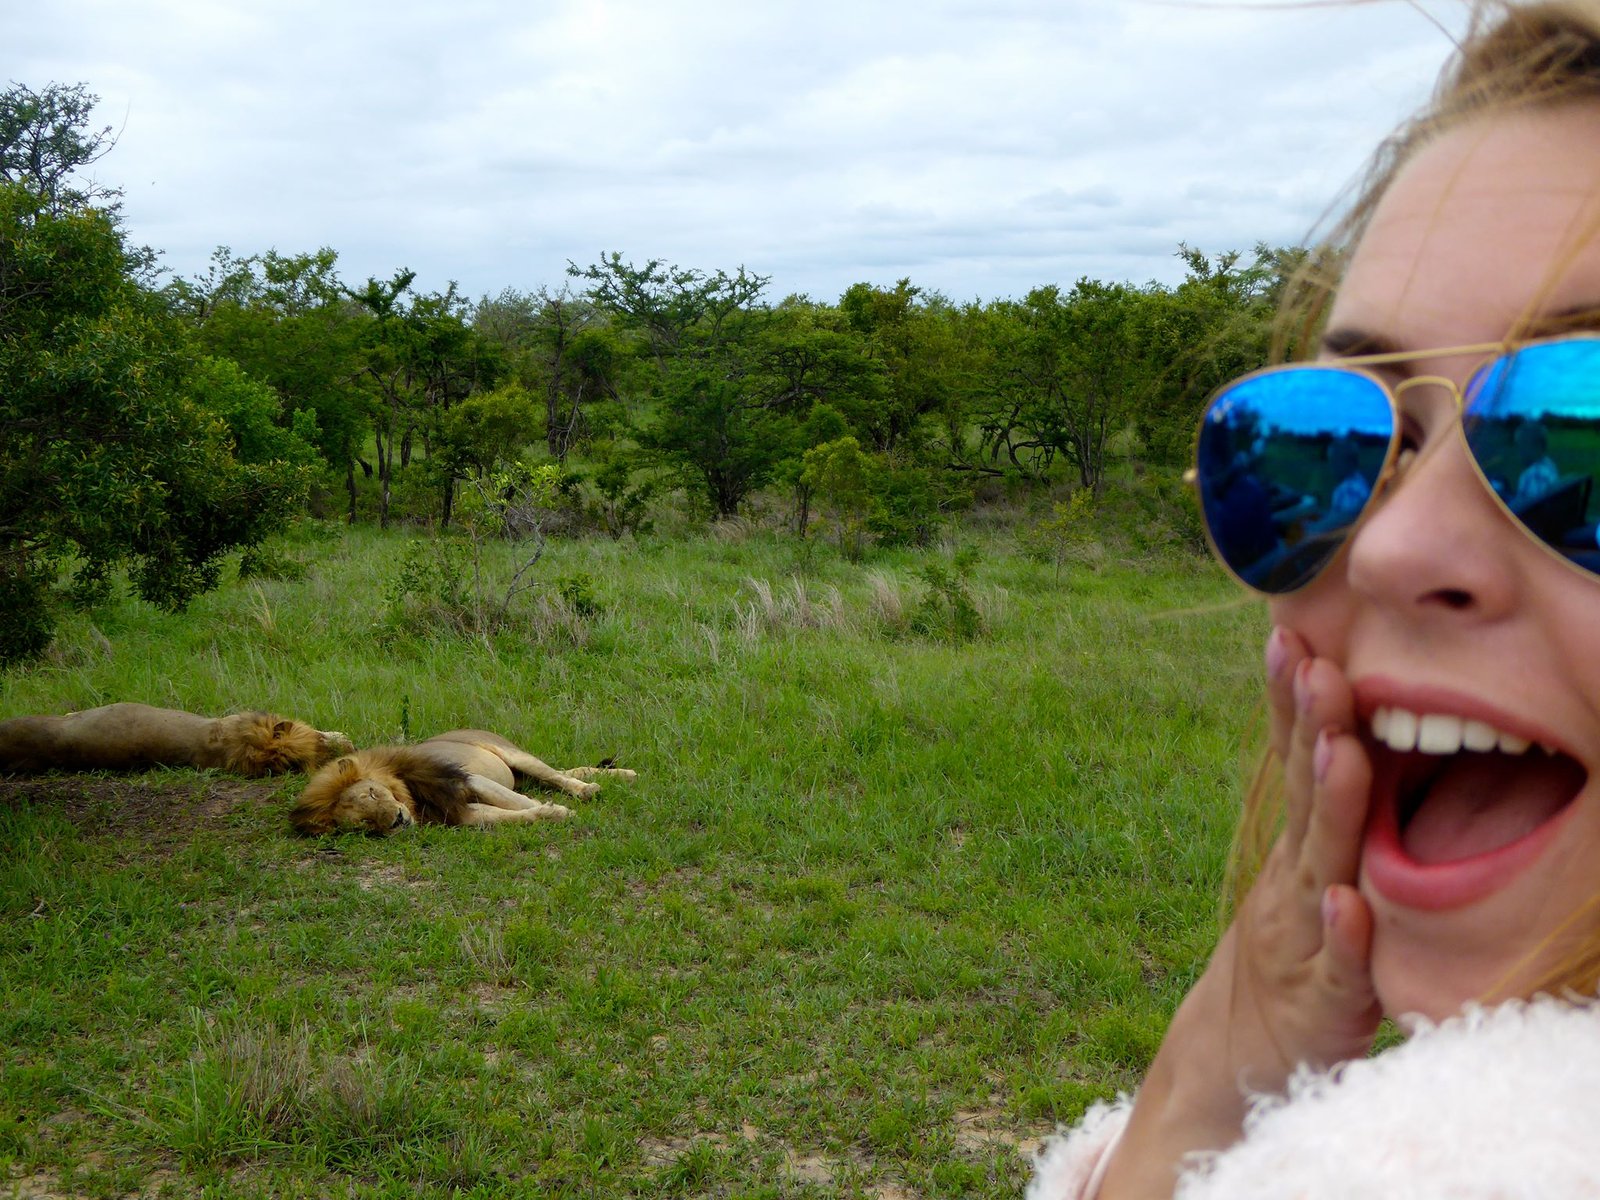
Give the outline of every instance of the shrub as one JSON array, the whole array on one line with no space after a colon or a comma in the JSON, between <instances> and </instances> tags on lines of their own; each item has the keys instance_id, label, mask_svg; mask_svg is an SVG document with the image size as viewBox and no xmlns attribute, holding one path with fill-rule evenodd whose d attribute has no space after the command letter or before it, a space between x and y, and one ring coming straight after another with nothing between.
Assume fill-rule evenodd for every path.
<instances>
[{"instance_id":1,"label":"shrub","mask_svg":"<svg viewBox=\"0 0 1600 1200\"><path fill-rule=\"evenodd\" d=\"M1025 556L1034 561L1054 564L1057 580L1065 562L1082 556L1093 538L1092 523L1096 508L1092 490L1081 487L1072 493L1066 501L1054 503L1051 516L1018 533L1018 543Z\"/></svg>"},{"instance_id":2,"label":"shrub","mask_svg":"<svg viewBox=\"0 0 1600 1200\"><path fill-rule=\"evenodd\" d=\"M648 509L659 488L657 481L647 478L636 483L633 477L634 463L630 455L613 451L600 458L592 480L599 499L587 508L591 518L615 540L629 533L648 533L654 524Z\"/></svg>"},{"instance_id":3,"label":"shrub","mask_svg":"<svg viewBox=\"0 0 1600 1200\"><path fill-rule=\"evenodd\" d=\"M305 563L289 555L279 547L262 542L245 548L241 557L237 577L242 581L250 579L268 579L288 581L300 581L308 575L308 569Z\"/></svg>"},{"instance_id":4,"label":"shrub","mask_svg":"<svg viewBox=\"0 0 1600 1200\"><path fill-rule=\"evenodd\" d=\"M985 633L984 622L968 583L978 553L970 547L957 553L948 568L940 562L929 562L918 573L928 587L910 618L910 627L916 634L938 640L970 641Z\"/></svg>"}]
</instances>

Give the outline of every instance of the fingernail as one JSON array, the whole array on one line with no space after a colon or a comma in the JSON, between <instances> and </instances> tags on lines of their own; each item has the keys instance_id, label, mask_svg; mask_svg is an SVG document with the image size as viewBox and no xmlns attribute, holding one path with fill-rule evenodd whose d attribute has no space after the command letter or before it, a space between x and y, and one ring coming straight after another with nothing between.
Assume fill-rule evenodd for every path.
<instances>
[{"instance_id":1,"label":"fingernail","mask_svg":"<svg viewBox=\"0 0 1600 1200\"><path fill-rule=\"evenodd\" d=\"M1288 661L1288 649L1283 630L1274 626L1266 647L1266 666L1269 679L1275 680L1280 678Z\"/></svg>"},{"instance_id":2,"label":"fingernail","mask_svg":"<svg viewBox=\"0 0 1600 1200\"><path fill-rule=\"evenodd\" d=\"M1330 928L1336 924L1339 904L1337 887L1330 884L1324 891L1321 903L1321 913L1324 926Z\"/></svg>"},{"instance_id":3,"label":"fingernail","mask_svg":"<svg viewBox=\"0 0 1600 1200\"><path fill-rule=\"evenodd\" d=\"M1314 776L1317 782L1321 783L1325 781L1331 764L1332 752L1331 739L1328 731L1325 729L1319 732L1314 750L1313 763Z\"/></svg>"},{"instance_id":4,"label":"fingernail","mask_svg":"<svg viewBox=\"0 0 1600 1200\"><path fill-rule=\"evenodd\" d=\"M1309 682L1309 676L1312 663L1312 659L1308 658L1302 660L1296 669L1293 686L1297 709L1303 714L1309 711L1313 698L1312 692Z\"/></svg>"}]
</instances>

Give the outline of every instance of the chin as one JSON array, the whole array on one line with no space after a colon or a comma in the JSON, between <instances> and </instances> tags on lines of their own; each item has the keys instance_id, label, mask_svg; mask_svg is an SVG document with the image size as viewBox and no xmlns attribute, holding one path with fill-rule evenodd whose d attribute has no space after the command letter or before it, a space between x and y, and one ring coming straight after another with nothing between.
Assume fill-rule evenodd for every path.
<instances>
[{"instance_id":1,"label":"chin","mask_svg":"<svg viewBox=\"0 0 1600 1200\"><path fill-rule=\"evenodd\" d=\"M1402 950L1392 955L1383 953L1375 941L1372 965L1374 987L1384 1015L1403 1024L1406 1017L1421 1016L1432 1022L1438 1022L1458 1013L1468 1004L1483 998L1483 989L1466 980L1439 977L1418 969L1416 956Z\"/></svg>"},{"instance_id":2,"label":"chin","mask_svg":"<svg viewBox=\"0 0 1600 1200\"><path fill-rule=\"evenodd\" d=\"M1491 1005L1513 998L1526 998L1570 944L1549 941L1547 937L1525 938L1489 913L1466 911L1449 914L1408 911L1363 888L1375 920L1370 965L1374 989L1384 1014L1394 1020L1416 1014L1438 1023L1473 1003Z\"/></svg>"}]
</instances>

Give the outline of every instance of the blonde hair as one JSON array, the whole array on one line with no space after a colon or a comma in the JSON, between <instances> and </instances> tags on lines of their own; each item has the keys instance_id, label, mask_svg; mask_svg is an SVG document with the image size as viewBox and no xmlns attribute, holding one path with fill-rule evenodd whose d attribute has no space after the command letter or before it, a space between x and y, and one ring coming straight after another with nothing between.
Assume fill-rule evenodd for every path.
<instances>
[{"instance_id":1,"label":"blonde hair","mask_svg":"<svg viewBox=\"0 0 1600 1200\"><path fill-rule=\"evenodd\" d=\"M1315 346L1344 265L1393 179L1419 149L1441 134L1479 117L1583 101L1600 100L1600 0L1544 0L1523 4L1510 0L1472 0L1467 30L1427 104L1378 146L1343 213L1287 284L1274 333L1274 360L1302 356ZM1224 904L1235 911L1255 878L1282 824L1282 765L1269 749L1262 755L1249 787L1231 853ZM1558 943L1564 944L1563 957L1530 984L1514 982L1528 964L1520 963L1496 986L1497 999L1511 991L1592 992L1600 978L1600 899L1599 891L1529 956L1533 960Z\"/></svg>"},{"instance_id":2,"label":"blonde hair","mask_svg":"<svg viewBox=\"0 0 1600 1200\"><path fill-rule=\"evenodd\" d=\"M1378 146L1336 223L1321 237L1287 283L1274 332L1271 355L1278 362L1313 350L1345 264L1387 188L1417 150L1441 134L1479 117L1584 100L1600 99L1600 0L1545 0L1532 4L1511 0L1470 0L1468 27L1427 104Z\"/></svg>"}]
</instances>

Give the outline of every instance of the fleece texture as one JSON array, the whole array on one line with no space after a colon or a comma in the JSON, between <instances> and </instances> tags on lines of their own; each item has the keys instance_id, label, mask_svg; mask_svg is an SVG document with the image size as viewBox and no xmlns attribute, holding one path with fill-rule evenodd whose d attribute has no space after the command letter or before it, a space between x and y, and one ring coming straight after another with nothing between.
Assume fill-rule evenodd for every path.
<instances>
[{"instance_id":1,"label":"fleece texture","mask_svg":"<svg viewBox=\"0 0 1600 1200\"><path fill-rule=\"evenodd\" d=\"M1404 1197L1408 1200L1594 1200L1600 1196L1600 1113L1593 1102L1600 1085L1600 1007L1543 999L1472 1009L1437 1026L1418 1021L1410 1040L1375 1057L1344 1064L1330 1072L1297 1071L1285 1095L1254 1098L1241 1142L1224 1151L1199 1157L1180 1178L1175 1200L1345 1200L1355 1197ZM1096 1107L1081 1126L1048 1144L1040 1154L1029 1200L1090 1200L1089 1176L1126 1120L1127 1101Z\"/></svg>"}]
</instances>

